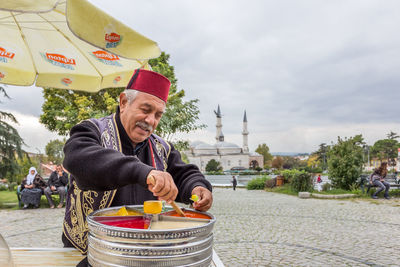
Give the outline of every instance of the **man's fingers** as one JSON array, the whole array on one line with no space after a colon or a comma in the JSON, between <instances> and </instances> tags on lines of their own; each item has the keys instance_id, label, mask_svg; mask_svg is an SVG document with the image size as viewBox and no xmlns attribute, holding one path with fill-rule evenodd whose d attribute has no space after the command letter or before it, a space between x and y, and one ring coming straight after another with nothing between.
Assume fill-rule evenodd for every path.
<instances>
[{"instance_id":1,"label":"man's fingers","mask_svg":"<svg viewBox=\"0 0 400 267\"><path fill-rule=\"evenodd\" d=\"M197 210L204 211L206 211L211 208L212 202L213 201L212 194L208 189L201 187L197 187L192 190L192 194L195 194L199 196L199 200L198 201L193 203L193 207Z\"/></svg>"},{"instance_id":2,"label":"man's fingers","mask_svg":"<svg viewBox=\"0 0 400 267\"><path fill-rule=\"evenodd\" d=\"M162 198L166 198L168 194L170 194L171 187L169 182L165 183L163 188L157 193L158 196Z\"/></svg>"},{"instance_id":3,"label":"man's fingers","mask_svg":"<svg viewBox=\"0 0 400 267\"><path fill-rule=\"evenodd\" d=\"M178 191L174 182L170 174L168 173L154 170L150 172L147 179L148 189L152 192L154 196L156 196L161 200L165 200L168 202L175 200L175 199L177 195Z\"/></svg>"},{"instance_id":4,"label":"man's fingers","mask_svg":"<svg viewBox=\"0 0 400 267\"><path fill-rule=\"evenodd\" d=\"M156 193L157 194L161 192L165 186L165 182L164 179L160 178L162 179L156 179L156 183L153 188L153 193Z\"/></svg>"}]
</instances>

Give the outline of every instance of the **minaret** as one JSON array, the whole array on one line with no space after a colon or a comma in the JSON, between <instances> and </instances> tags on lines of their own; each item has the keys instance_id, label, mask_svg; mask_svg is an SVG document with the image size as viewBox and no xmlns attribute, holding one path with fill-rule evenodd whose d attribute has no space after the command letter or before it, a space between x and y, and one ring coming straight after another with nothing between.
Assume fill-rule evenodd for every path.
<instances>
[{"instance_id":1,"label":"minaret","mask_svg":"<svg viewBox=\"0 0 400 267\"><path fill-rule=\"evenodd\" d=\"M248 143L248 135L249 133L247 129L247 122L246 109L244 112L243 125L243 129L242 133L243 137L243 153L247 153L249 152Z\"/></svg>"},{"instance_id":2,"label":"minaret","mask_svg":"<svg viewBox=\"0 0 400 267\"><path fill-rule=\"evenodd\" d=\"M218 138L219 143L220 142L224 142L224 136L222 132L222 130Z\"/></svg>"},{"instance_id":3,"label":"minaret","mask_svg":"<svg viewBox=\"0 0 400 267\"><path fill-rule=\"evenodd\" d=\"M222 115L220 110L220 106L218 105L217 111L214 111L214 114L215 112L217 118L216 129L216 141L218 142L222 133Z\"/></svg>"}]
</instances>

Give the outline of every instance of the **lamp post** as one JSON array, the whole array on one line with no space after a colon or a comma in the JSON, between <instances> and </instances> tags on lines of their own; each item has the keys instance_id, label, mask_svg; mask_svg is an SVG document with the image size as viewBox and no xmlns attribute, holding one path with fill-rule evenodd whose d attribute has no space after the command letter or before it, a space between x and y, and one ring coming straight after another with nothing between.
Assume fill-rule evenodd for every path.
<instances>
[{"instance_id":1,"label":"lamp post","mask_svg":"<svg viewBox=\"0 0 400 267\"><path fill-rule=\"evenodd\" d=\"M363 146L365 152L367 153L367 166L369 169L370 165L370 155L369 157L370 146L366 145ZM363 156L364 158L364 155Z\"/></svg>"},{"instance_id":2,"label":"lamp post","mask_svg":"<svg viewBox=\"0 0 400 267\"><path fill-rule=\"evenodd\" d=\"M38 172L41 176L42 175L41 170L41 153L40 148L39 150L36 146L35 148L38 152L39 165L38 168L39 168Z\"/></svg>"}]
</instances>

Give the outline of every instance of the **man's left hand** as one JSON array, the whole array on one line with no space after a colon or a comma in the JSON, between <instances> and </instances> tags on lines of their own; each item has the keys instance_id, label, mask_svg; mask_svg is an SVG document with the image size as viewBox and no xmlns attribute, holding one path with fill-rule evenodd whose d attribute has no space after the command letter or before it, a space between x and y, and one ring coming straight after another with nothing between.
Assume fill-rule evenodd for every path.
<instances>
[{"instance_id":1,"label":"man's left hand","mask_svg":"<svg viewBox=\"0 0 400 267\"><path fill-rule=\"evenodd\" d=\"M206 188L200 186L196 186L192 191L192 195L194 194L198 196L199 198L199 200L198 201L193 203L193 208L200 211L206 211L210 209L213 201L213 197L211 192Z\"/></svg>"}]
</instances>

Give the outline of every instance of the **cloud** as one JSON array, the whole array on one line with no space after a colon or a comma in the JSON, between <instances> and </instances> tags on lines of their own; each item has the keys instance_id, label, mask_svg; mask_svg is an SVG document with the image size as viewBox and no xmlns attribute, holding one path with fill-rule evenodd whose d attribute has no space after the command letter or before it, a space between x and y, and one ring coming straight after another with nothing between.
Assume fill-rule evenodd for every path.
<instances>
[{"instance_id":1,"label":"cloud","mask_svg":"<svg viewBox=\"0 0 400 267\"><path fill-rule=\"evenodd\" d=\"M26 145L23 146L23 149L29 152L38 153L45 153L45 147L49 141L57 139L62 139L64 138L54 133L47 130L43 125L39 123L39 118L31 115L22 114L18 112L12 111L13 115L17 118L18 124L11 124L16 128L20 135ZM3 110L7 112L12 112L9 110Z\"/></svg>"},{"instance_id":2,"label":"cloud","mask_svg":"<svg viewBox=\"0 0 400 267\"><path fill-rule=\"evenodd\" d=\"M209 126L200 138L209 137L208 144L214 141L215 118L213 111L220 104L223 115L223 134L237 144L241 144L241 125L243 111L247 110L250 134L249 138L250 148L254 148L260 143L267 143L273 151L314 151L320 143L335 141L338 136L353 136L358 131L368 138L384 138L389 131L399 132L397 103L400 98L400 78L398 74L400 67L400 36L398 32L400 2L394 0L380 1L376 0L302 1L272 1L254 0L250 1L228 0L212 1L160 0L129 3L125 1L90 0L97 6L139 32L158 42L160 48L170 54L170 62L175 68L179 88L186 90L186 99L199 99L200 122ZM42 100L40 89L33 90L21 89L15 95L13 104L6 104L6 108L39 117ZM196 140L196 132L190 137Z\"/></svg>"}]
</instances>

